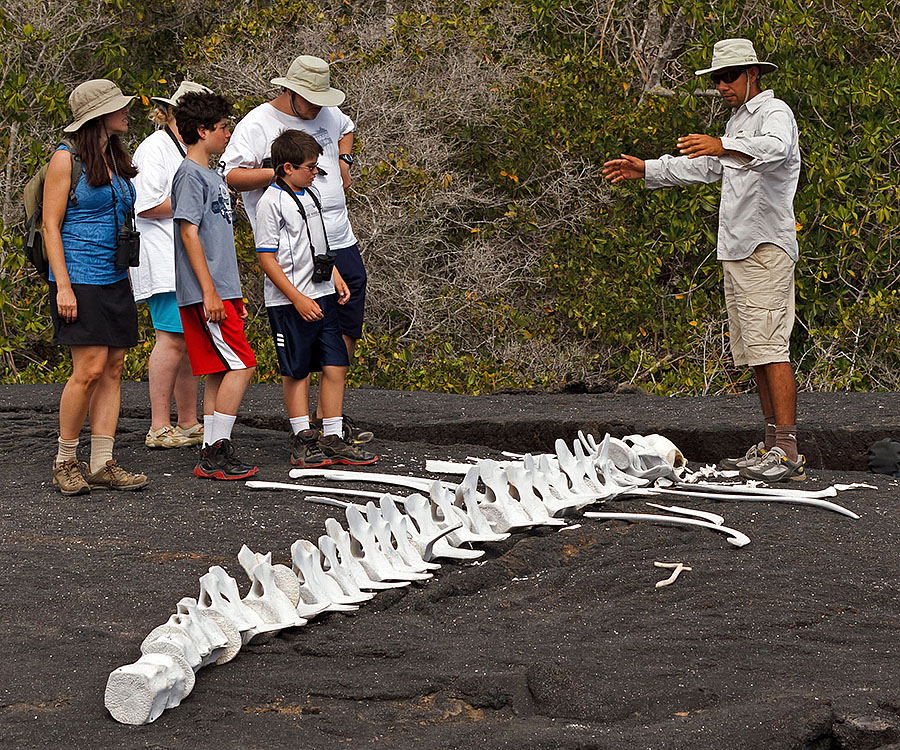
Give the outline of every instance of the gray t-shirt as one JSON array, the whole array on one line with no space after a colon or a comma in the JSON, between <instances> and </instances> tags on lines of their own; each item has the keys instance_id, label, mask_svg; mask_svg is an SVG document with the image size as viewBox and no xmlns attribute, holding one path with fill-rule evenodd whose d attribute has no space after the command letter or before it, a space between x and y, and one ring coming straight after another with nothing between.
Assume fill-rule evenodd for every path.
<instances>
[{"instance_id":1,"label":"gray t-shirt","mask_svg":"<svg viewBox=\"0 0 900 750\"><path fill-rule=\"evenodd\" d=\"M175 280L177 304L181 307L202 302L203 294L189 261L180 233L178 222L185 221L197 226L207 265L218 295L222 300L243 298L237 262L232 224L233 215L228 190L224 179L214 171L200 166L191 159L185 158L174 175L171 194L173 217L176 223L175 239Z\"/></svg>"}]
</instances>

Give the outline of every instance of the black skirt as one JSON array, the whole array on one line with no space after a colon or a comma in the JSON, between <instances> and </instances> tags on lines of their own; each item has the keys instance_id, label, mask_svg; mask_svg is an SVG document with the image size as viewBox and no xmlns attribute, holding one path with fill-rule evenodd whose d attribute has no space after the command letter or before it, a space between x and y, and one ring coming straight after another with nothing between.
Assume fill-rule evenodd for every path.
<instances>
[{"instance_id":1,"label":"black skirt","mask_svg":"<svg viewBox=\"0 0 900 750\"><path fill-rule=\"evenodd\" d=\"M50 281L50 309L54 332L53 343L66 346L104 346L116 348L129 348L138 344L138 332L137 311L129 280L124 279L115 283L102 285L72 284L77 304L77 316L75 322L67 322L60 317L57 308L57 284Z\"/></svg>"}]
</instances>

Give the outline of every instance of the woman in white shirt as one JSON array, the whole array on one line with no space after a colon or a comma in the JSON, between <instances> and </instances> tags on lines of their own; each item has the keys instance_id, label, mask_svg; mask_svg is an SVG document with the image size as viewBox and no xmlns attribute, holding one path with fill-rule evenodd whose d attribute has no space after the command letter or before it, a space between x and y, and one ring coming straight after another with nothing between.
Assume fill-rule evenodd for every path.
<instances>
[{"instance_id":1,"label":"woman in white shirt","mask_svg":"<svg viewBox=\"0 0 900 750\"><path fill-rule=\"evenodd\" d=\"M148 448L171 448L196 445L202 442L203 428L197 417L198 378L193 375L186 351L185 341L175 297L174 243L171 198L172 180L186 153L173 114L176 103L185 93L210 91L205 86L184 80L171 98L152 97L157 104L151 116L158 129L140 144L134 153L134 162L139 171L134 181L136 193L136 227L141 233L141 257L139 266L132 269L131 278L135 300L148 302L156 338L149 360L149 383L151 407L151 424L144 443ZM171 404L174 395L178 422L171 424Z\"/></svg>"}]
</instances>

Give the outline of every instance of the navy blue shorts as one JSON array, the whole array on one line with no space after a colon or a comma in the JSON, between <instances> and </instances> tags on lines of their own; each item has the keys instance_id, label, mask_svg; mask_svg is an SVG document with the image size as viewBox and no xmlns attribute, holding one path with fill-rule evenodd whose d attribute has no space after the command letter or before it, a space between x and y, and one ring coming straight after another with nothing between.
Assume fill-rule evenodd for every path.
<instances>
[{"instance_id":1,"label":"navy blue shorts","mask_svg":"<svg viewBox=\"0 0 900 750\"><path fill-rule=\"evenodd\" d=\"M315 299L322 309L324 317L316 321L305 321L292 304L267 307L281 375L300 380L306 378L312 371L321 371L323 366L349 367L349 359L341 333L338 317L337 295L333 294Z\"/></svg>"},{"instance_id":2,"label":"navy blue shorts","mask_svg":"<svg viewBox=\"0 0 900 750\"><path fill-rule=\"evenodd\" d=\"M367 276L359 250L358 244L336 250L335 265L348 287L351 295L346 304L338 306L338 315L342 334L356 340L361 338L364 313L367 280Z\"/></svg>"}]
</instances>

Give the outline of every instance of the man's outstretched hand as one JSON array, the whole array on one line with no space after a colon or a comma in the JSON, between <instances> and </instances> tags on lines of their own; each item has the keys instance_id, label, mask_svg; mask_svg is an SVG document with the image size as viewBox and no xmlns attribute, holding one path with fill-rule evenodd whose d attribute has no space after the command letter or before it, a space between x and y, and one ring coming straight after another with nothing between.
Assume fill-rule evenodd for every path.
<instances>
[{"instance_id":1,"label":"man's outstretched hand","mask_svg":"<svg viewBox=\"0 0 900 750\"><path fill-rule=\"evenodd\" d=\"M604 165L602 172L606 180L610 181L614 184L624 180L635 180L643 178L645 173L645 164L644 160L622 153L620 158L607 161Z\"/></svg>"},{"instance_id":2,"label":"man's outstretched hand","mask_svg":"<svg viewBox=\"0 0 900 750\"><path fill-rule=\"evenodd\" d=\"M701 134L689 134L678 139L678 148L681 155L686 156L690 159L696 158L700 156L720 156L726 153L720 138L710 136Z\"/></svg>"}]
</instances>

